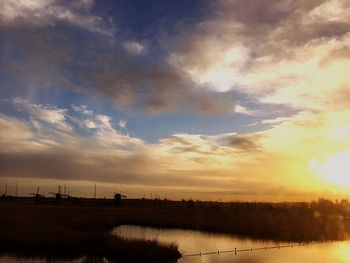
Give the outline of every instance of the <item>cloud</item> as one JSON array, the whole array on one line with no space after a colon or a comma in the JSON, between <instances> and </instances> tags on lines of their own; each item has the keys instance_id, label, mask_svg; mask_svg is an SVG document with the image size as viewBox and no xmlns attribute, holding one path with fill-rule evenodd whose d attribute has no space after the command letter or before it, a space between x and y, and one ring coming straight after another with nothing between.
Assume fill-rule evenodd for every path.
<instances>
[{"instance_id":1,"label":"cloud","mask_svg":"<svg viewBox=\"0 0 350 263\"><path fill-rule=\"evenodd\" d=\"M201 21L193 25L184 24L175 35L165 35L163 42L165 47L169 50L169 62L182 69L192 76L197 83L209 82L209 87L216 91L225 91L234 90L253 98L261 104L283 104L302 111L307 109L320 110L325 107L324 98L350 81L345 71L349 63L346 55L340 49L346 53L346 48L349 38L349 6L346 1L339 0L331 1L287 1L283 0L265 1L216 1L211 4L213 15L206 17ZM339 50L338 59L335 50Z\"/></svg>"},{"instance_id":2,"label":"cloud","mask_svg":"<svg viewBox=\"0 0 350 263\"><path fill-rule=\"evenodd\" d=\"M0 115L0 138L1 152L7 151L8 152L17 152L24 151L30 149L36 149L38 145L35 144L32 140L34 136L32 131L29 125L17 119L1 114Z\"/></svg>"},{"instance_id":3,"label":"cloud","mask_svg":"<svg viewBox=\"0 0 350 263\"><path fill-rule=\"evenodd\" d=\"M201 184L205 181L211 181L210 176L200 175L201 171L207 173L212 170L218 171L226 164L230 162L232 151L217 140L233 134L226 134L213 136L203 135L177 134L161 139L157 144L148 144L139 139L125 135L116 130L110 116L99 114L78 115L74 118L67 109L64 115L72 130L61 129L60 125L54 125L46 120L46 113L60 110L54 106L37 104L21 101L21 110L25 109L23 105L29 108L26 120L20 120L4 115L0 116L1 134L1 146L0 165L2 169L2 177L8 177L19 175L24 178L38 178L84 180L92 180L104 182L114 182L136 184L169 186L169 182L173 182L177 186L184 186L189 182ZM93 131L87 133L79 133L76 125L80 125L85 122L86 128ZM44 116L42 110L46 111ZM199 170L198 164L202 166Z\"/></svg>"},{"instance_id":4,"label":"cloud","mask_svg":"<svg viewBox=\"0 0 350 263\"><path fill-rule=\"evenodd\" d=\"M91 10L94 4L94 0L78 0L77 3L78 6L84 8L85 11L88 12Z\"/></svg>"},{"instance_id":5,"label":"cloud","mask_svg":"<svg viewBox=\"0 0 350 263\"><path fill-rule=\"evenodd\" d=\"M106 58L101 66L99 70L94 69L93 71L88 68L82 69L82 76L86 77L88 84L91 89L86 91L97 92L114 100L121 109L146 109L151 113L181 111L185 110L205 114L225 114L233 112L234 102L233 94L227 93L218 93L210 91L207 87L196 84L186 73L162 60L149 58L137 59L124 54L118 54L122 57L111 60L110 54L99 54Z\"/></svg>"},{"instance_id":6,"label":"cloud","mask_svg":"<svg viewBox=\"0 0 350 263\"><path fill-rule=\"evenodd\" d=\"M180 20L172 33L164 27L159 35L153 36L161 46L162 52L158 54L146 51L144 42L121 38L117 40L109 41L102 37L87 34L82 37L90 45L81 45L78 39L74 38L74 25L83 28L92 28L89 32L95 32L89 23L79 22L80 15L88 21L103 20L104 18L93 15L93 1L82 1L64 5L59 1L43 1L15 2L8 0L3 3L8 11L1 16L12 24L2 24L1 32L8 37L2 40L5 55L0 64L1 69L14 78L13 82L20 86L26 83L26 89L39 89L39 87L62 88L111 99L120 109L125 111L146 110L151 113L182 111L191 111L203 114L222 114L233 113L236 106L234 92L239 92L254 99L261 104L267 103L289 105L297 110L314 109L320 110L324 105L323 97L349 82L345 69L349 63L344 54L348 40L349 6L345 1L287 1L283 0L265 1L215 1L208 6L212 12L212 16L205 16L198 22L191 24ZM22 31L21 25L37 16L40 17L41 28L29 23L28 30ZM55 23L59 20L67 24L67 28L61 28Z\"/></svg>"},{"instance_id":7,"label":"cloud","mask_svg":"<svg viewBox=\"0 0 350 263\"><path fill-rule=\"evenodd\" d=\"M138 55L142 54L145 50L145 47L141 43L133 41L127 41L123 43L123 45L124 49L129 53L133 55Z\"/></svg>"},{"instance_id":8,"label":"cloud","mask_svg":"<svg viewBox=\"0 0 350 263\"><path fill-rule=\"evenodd\" d=\"M82 126L89 129L94 129L98 128L97 124L95 124L97 123L91 120L83 120L82 122Z\"/></svg>"},{"instance_id":9,"label":"cloud","mask_svg":"<svg viewBox=\"0 0 350 263\"><path fill-rule=\"evenodd\" d=\"M127 121L122 119L120 121L119 119L118 126L122 129L126 129Z\"/></svg>"},{"instance_id":10,"label":"cloud","mask_svg":"<svg viewBox=\"0 0 350 263\"><path fill-rule=\"evenodd\" d=\"M193 155L197 157L201 157L202 155L206 156L207 155L214 154L216 147L215 142L208 140L206 136L202 135L180 134L174 134L174 135L161 139L160 141L167 151L171 153L180 153Z\"/></svg>"},{"instance_id":11,"label":"cloud","mask_svg":"<svg viewBox=\"0 0 350 263\"><path fill-rule=\"evenodd\" d=\"M236 105L234 111L238 113L249 115L253 115L252 116L256 114L245 107L241 105L237 104Z\"/></svg>"},{"instance_id":12,"label":"cloud","mask_svg":"<svg viewBox=\"0 0 350 263\"><path fill-rule=\"evenodd\" d=\"M32 117L55 126L56 127L63 130L70 130L72 129L68 123L66 121L66 115L67 109L61 109L54 107L53 108L38 104L32 104L30 103L26 100L19 98L15 98L14 103L17 108L26 112Z\"/></svg>"},{"instance_id":13,"label":"cloud","mask_svg":"<svg viewBox=\"0 0 350 263\"><path fill-rule=\"evenodd\" d=\"M82 34L81 39L75 37L76 29L71 26L62 27L57 25L37 27L29 25L25 31L21 26L24 22L19 22L13 25L0 24L0 32L7 38L0 38L0 46L4 52L4 56L0 58L0 67L10 86L24 93L39 94L41 89L67 90L100 97L111 100L121 110L128 112L145 110L153 114L163 112L189 111L202 114L232 114L235 103L235 99L232 93L226 92L219 93L214 91L205 83L199 84L186 72L168 62L166 57L142 52L143 56L136 56L131 52L140 51L140 42L109 41L104 37L90 33ZM89 45L81 44L86 41ZM125 51L125 45L129 48Z\"/></svg>"},{"instance_id":14,"label":"cloud","mask_svg":"<svg viewBox=\"0 0 350 263\"><path fill-rule=\"evenodd\" d=\"M126 184L130 186L157 187L164 190L170 188L175 189L179 187L184 191L190 185L194 187L191 191L221 193L230 196L263 195L270 196L283 193L295 195L295 191L310 193L323 189L315 178L307 175L308 160L321 158L326 149L330 152L340 152L350 148L350 144L346 140L350 133L350 126L342 120L349 119L349 112L320 114L315 118L314 113L304 113L282 121L273 122L274 126L266 131L243 134L232 133L208 135L178 133L161 139L156 143L151 144L119 132L114 126L118 127L110 116L99 114L85 115L80 113L74 120L69 110L65 115L73 130L67 131L45 121L37 126L33 120L35 112L21 120L1 114L0 119L0 157L1 177L43 178L64 180L91 181ZM90 133L79 133L75 126L84 121L94 122L94 127ZM247 190L259 186L259 191L255 193ZM55 109L55 106L45 105L45 109ZM269 168L265 169L268 162Z\"/></svg>"},{"instance_id":15,"label":"cloud","mask_svg":"<svg viewBox=\"0 0 350 263\"><path fill-rule=\"evenodd\" d=\"M255 151L259 151L261 150L261 146L259 144L259 140L261 136L257 135L252 135L244 136L240 135L242 136L233 136L226 138L228 147L229 146L235 148L243 152L250 153Z\"/></svg>"},{"instance_id":16,"label":"cloud","mask_svg":"<svg viewBox=\"0 0 350 263\"><path fill-rule=\"evenodd\" d=\"M4 24L28 23L33 26L48 26L62 21L88 30L97 33L108 36L114 36L113 27L110 25L101 17L90 14L90 12L94 2L90 0L86 1L73 1L49 0L48 1L42 0L3 0L0 5L0 21Z\"/></svg>"},{"instance_id":17,"label":"cloud","mask_svg":"<svg viewBox=\"0 0 350 263\"><path fill-rule=\"evenodd\" d=\"M87 105L74 105L73 103L72 108L74 111L82 113L82 114L91 115L93 114L93 111L92 110L88 110L87 107Z\"/></svg>"},{"instance_id":18,"label":"cloud","mask_svg":"<svg viewBox=\"0 0 350 263\"><path fill-rule=\"evenodd\" d=\"M275 25L280 23L286 19L294 12L293 3L289 1L272 0L264 0L257 2L253 0L244 1L242 0L236 0L234 1L217 1L217 12L222 16L226 18L230 18L242 24L255 26L262 27L266 25Z\"/></svg>"},{"instance_id":19,"label":"cloud","mask_svg":"<svg viewBox=\"0 0 350 263\"><path fill-rule=\"evenodd\" d=\"M18 110L27 112L28 123L26 125L32 129L36 141L42 143L45 147L58 146L71 149L75 147L84 148L85 143L87 148L92 147L102 148L100 150L107 149L117 151L120 153L126 153L131 152L136 149L141 149L143 144L142 140L130 137L129 135L123 134L116 129L112 123L112 117L101 114L95 114L89 109L83 105L75 106L75 109L83 109L83 111L89 113L77 116L73 116L68 109L63 109L50 105L35 104L23 99L15 98L14 103ZM77 131L77 127L89 130L86 136L82 135Z\"/></svg>"},{"instance_id":20,"label":"cloud","mask_svg":"<svg viewBox=\"0 0 350 263\"><path fill-rule=\"evenodd\" d=\"M321 65L328 65L333 62L339 60L349 60L350 58L350 48L344 45L337 45L334 49L330 51L327 57L326 56L322 62L321 60Z\"/></svg>"},{"instance_id":21,"label":"cloud","mask_svg":"<svg viewBox=\"0 0 350 263\"><path fill-rule=\"evenodd\" d=\"M16 174L23 178L45 178L69 180L87 180L103 182L122 182L132 183L136 181L140 178L141 168L145 169L147 161L144 157L135 155L110 157L96 154L92 156L86 155L82 155L77 152L57 151L30 153L23 152L13 153L0 153L0 165L3 172L2 176L9 177Z\"/></svg>"},{"instance_id":22,"label":"cloud","mask_svg":"<svg viewBox=\"0 0 350 263\"><path fill-rule=\"evenodd\" d=\"M281 124L281 123L293 120L297 119L295 118L299 116L300 116L301 113L298 113L298 115L289 117L279 117L272 119L268 119L262 120L262 123L265 124L269 124L273 125L277 124Z\"/></svg>"},{"instance_id":23,"label":"cloud","mask_svg":"<svg viewBox=\"0 0 350 263\"><path fill-rule=\"evenodd\" d=\"M2 171L1 177L19 176L26 178L40 178L86 180L96 179L102 181L128 180L133 181L132 177L148 169L149 158L146 153L142 154L144 146L142 140L119 133L113 126L110 117L106 115L83 115L74 119L67 110L62 110L53 106L30 103L25 100L16 99L14 103L21 111L25 111L29 115L21 120L1 114L0 119L0 147L1 151L0 164ZM77 131L75 124L85 123L87 128L93 128L93 132L83 135ZM62 128L69 124L70 129ZM84 110L90 110L84 106Z\"/></svg>"},{"instance_id":24,"label":"cloud","mask_svg":"<svg viewBox=\"0 0 350 263\"><path fill-rule=\"evenodd\" d=\"M240 135L236 133L226 133L224 134L209 135L189 134L173 134L173 135L160 140L161 145L170 153L174 153L187 154L191 157L195 157L202 163L206 158L208 162L213 161L220 163L220 157L229 158L235 158L239 154L243 153L250 154L253 159L253 154L263 149L259 142L263 135L258 133L254 134Z\"/></svg>"}]
</instances>

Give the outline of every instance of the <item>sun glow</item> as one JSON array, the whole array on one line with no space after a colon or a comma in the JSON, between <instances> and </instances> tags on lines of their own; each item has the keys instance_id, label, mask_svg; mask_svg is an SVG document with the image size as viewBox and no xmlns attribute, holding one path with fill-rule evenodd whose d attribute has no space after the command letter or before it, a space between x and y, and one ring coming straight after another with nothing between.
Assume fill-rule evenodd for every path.
<instances>
[{"instance_id":1,"label":"sun glow","mask_svg":"<svg viewBox=\"0 0 350 263\"><path fill-rule=\"evenodd\" d=\"M313 170L326 181L329 183L345 187L350 187L350 150L348 151L340 152L331 156L325 158L324 161L320 162L316 159L312 159L309 163L309 167Z\"/></svg>"}]
</instances>

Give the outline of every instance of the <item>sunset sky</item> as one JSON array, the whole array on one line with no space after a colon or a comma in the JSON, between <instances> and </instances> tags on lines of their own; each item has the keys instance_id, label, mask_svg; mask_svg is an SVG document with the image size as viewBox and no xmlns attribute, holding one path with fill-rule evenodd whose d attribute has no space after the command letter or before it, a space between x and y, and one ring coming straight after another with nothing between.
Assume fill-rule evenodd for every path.
<instances>
[{"instance_id":1,"label":"sunset sky","mask_svg":"<svg viewBox=\"0 0 350 263\"><path fill-rule=\"evenodd\" d=\"M229 200L311 200L322 196L333 198L350 197L350 2L346 0L179 0L100 0L61 1L57 0L1 0L0 8L0 194L8 182L8 192L12 195L17 179L20 185L20 195L26 195L40 186L44 195L65 183L73 196L93 196L93 184L97 184L99 197L111 197L113 192L121 190L130 197L165 197L173 199Z\"/></svg>"}]
</instances>

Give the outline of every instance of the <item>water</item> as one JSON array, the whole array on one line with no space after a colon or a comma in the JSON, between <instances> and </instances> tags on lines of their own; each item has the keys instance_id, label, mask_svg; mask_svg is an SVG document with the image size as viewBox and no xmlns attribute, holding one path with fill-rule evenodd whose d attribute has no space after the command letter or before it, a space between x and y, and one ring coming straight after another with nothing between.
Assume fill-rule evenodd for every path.
<instances>
[{"instance_id":1,"label":"water","mask_svg":"<svg viewBox=\"0 0 350 263\"><path fill-rule=\"evenodd\" d=\"M317 263L322 262L343 263L350 261L350 241L344 242L332 242L321 244L316 244L298 247L276 249L255 251L239 252L235 255L234 253L188 257L184 257L179 260L179 263L224 263L229 262L244 263L293 263L297 262L302 263ZM275 246L279 243L273 242L267 242L256 240L239 238L231 235L207 233L198 231L171 229L164 229L126 225L114 228L113 234L128 238L144 239L149 240L156 239L160 242L170 243L174 242L178 245L179 249L182 254L190 254L202 252L206 252L240 249ZM281 242L280 245L285 245Z\"/></svg>"},{"instance_id":2,"label":"water","mask_svg":"<svg viewBox=\"0 0 350 263\"><path fill-rule=\"evenodd\" d=\"M239 252L236 255L233 253L187 257L180 258L178 263L249 263L313 263L325 262L340 263L350 262L350 241L343 242L332 242L321 244L316 244L299 247L266 250ZM178 245L179 249L182 254L190 254L202 252L207 252L240 249L246 249L262 247L276 246L279 243L273 242L267 242L251 239L239 238L231 235L208 233L197 231L173 229L164 229L124 225L114 229L111 233L127 238L131 238L151 240L156 239L160 242L170 243L174 242ZM47 262L43 259L26 259L7 256L0 256L0 263L42 263ZM89 258L84 257L79 259L71 261L50 261L53 262L72 262L77 263L98 262ZM99 262L108 262L101 258ZM280 245L285 245L281 242Z\"/></svg>"}]
</instances>

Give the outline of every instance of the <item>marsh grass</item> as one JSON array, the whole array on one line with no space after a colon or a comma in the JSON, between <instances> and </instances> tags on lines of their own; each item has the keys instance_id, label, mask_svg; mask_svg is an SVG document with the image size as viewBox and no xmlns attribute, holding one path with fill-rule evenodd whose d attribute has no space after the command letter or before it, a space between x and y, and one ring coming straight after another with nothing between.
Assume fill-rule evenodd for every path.
<instances>
[{"instance_id":1,"label":"marsh grass","mask_svg":"<svg viewBox=\"0 0 350 263\"><path fill-rule=\"evenodd\" d=\"M72 258L86 255L94 257L102 256L117 261L160 261L175 260L181 256L174 244L162 244L154 240L126 240L110 234L113 227L123 224L133 224L143 226L190 229L211 232L218 232L263 240L302 242L315 241L344 240L349 238L350 226L349 216L350 210L348 205L340 208L334 205L326 204L305 204L237 203L193 202L180 202L145 200L125 200L121 207L113 207L111 202L102 201L87 205L82 201L73 203L47 203L0 202L0 251L14 254Z\"/></svg>"},{"instance_id":2,"label":"marsh grass","mask_svg":"<svg viewBox=\"0 0 350 263\"><path fill-rule=\"evenodd\" d=\"M118 222L109 208L100 212L98 208L35 205L25 205L1 204L0 233L0 249L2 253L19 256L28 257L41 257L55 259L73 259L86 255L92 257L104 257L113 261L131 261L138 262L141 258L143 262L147 262L175 260L181 256L174 244L161 244L156 241L138 240L127 240L110 234L111 230Z\"/></svg>"}]
</instances>

